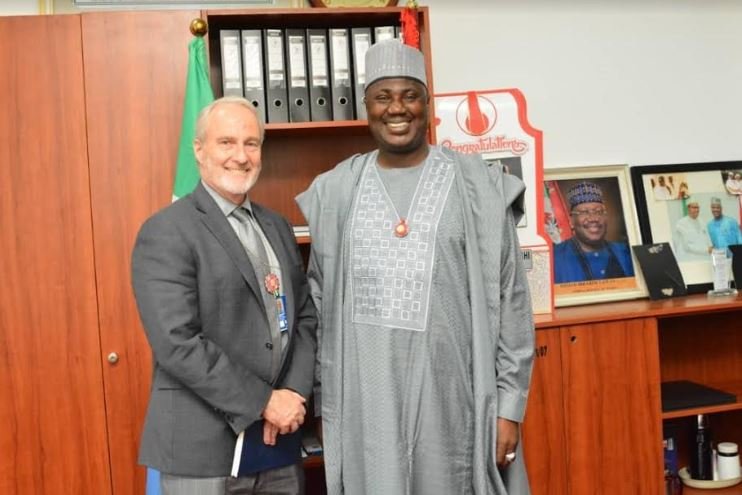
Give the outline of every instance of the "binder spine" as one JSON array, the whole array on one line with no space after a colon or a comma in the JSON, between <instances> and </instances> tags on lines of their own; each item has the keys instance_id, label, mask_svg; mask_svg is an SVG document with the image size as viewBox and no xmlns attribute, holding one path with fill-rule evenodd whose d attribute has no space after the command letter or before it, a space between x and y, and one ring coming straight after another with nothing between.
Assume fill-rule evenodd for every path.
<instances>
[{"instance_id":1,"label":"binder spine","mask_svg":"<svg viewBox=\"0 0 742 495\"><path fill-rule=\"evenodd\" d=\"M373 43L377 43L384 40L388 39L392 39L399 36L399 28L395 26L378 26L374 28L374 38Z\"/></svg>"},{"instance_id":2,"label":"binder spine","mask_svg":"<svg viewBox=\"0 0 742 495\"><path fill-rule=\"evenodd\" d=\"M343 28L329 30L330 44L329 42L332 103L333 115L335 120L354 120L354 108L350 61L349 29Z\"/></svg>"},{"instance_id":3,"label":"binder spine","mask_svg":"<svg viewBox=\"0 0 742 495\"><path fill-rule=\"evenodd\" d=\"M310 120L310 109L307 79L307 63L306 34L304 29L287 29L285 41L286 49L287 75L289 114L289 122L305 122Z\"/></svg>"},{"instance_id":4,"label":"binder spine","mask_svg":"<svg viewBox=\"0 0 742 495\"><path fill-rule=\"evenodd\" d=\"M329 70L328 33L326 29L313 29L306 29L308 48L309 95L310 103L310 112L312 121L326 121L333 120L331 95L330 91Z\"/></svg>"},{"instance_id":5,"label":"binder spine","mask_svg":"<svg viewBox=\"0 0 742 495\"><path fill-rule=\"evenodd\" d=\"M264 59L267 114L267 122L272 123L283 123L288 122L287 89L286 78L286 67L284 57L284 35L282 29L265 29L263 33L264 49Z\"/></svg>"},{"instance_id":6,"label":"binder spine","mask_svg":"<svg viewBox=\"0 0 742 495\"><path fill-rule=\"evenodd\" d=\"M240 32L237 30L223 30L219 31L222 72L222 91L224 96L243 96L240 41Z\"/></svg>"},{"instance_id":7,"label":"binder spine","mask_svg":"<svg viewBox=\"0 0 742 495\"><path fill-rule=\"evenodd\" d=\"M364 97L365 93L366 72L365 67L365 59L366 53L371 44L371 28L351 28L352 45L353 77L354 95L356 118L360 120L366 120L367 116Z\"/></svg>"},{"instance_id":8,"label":"binder spine","mask_svg":"<svg viewBox=\"0 0 742 495\"><path fill-rule=\"evenodd\" d=\"M241 30L242 42L242 59L244 90L244 97L256 107L259 115L263 122L267 122L266 107L266 102L264 82L263 44L262 33L260 30Z\"/></svg>"}]
</instances>

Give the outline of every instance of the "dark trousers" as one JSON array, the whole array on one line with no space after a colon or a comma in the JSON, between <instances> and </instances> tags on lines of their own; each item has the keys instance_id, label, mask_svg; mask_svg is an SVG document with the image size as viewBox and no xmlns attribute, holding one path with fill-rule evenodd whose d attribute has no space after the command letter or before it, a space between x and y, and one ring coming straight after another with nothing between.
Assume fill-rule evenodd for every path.
<instances>
[{"instance_id":1,"label":"dark trousers","mask_svg":"<svg viewBox=\"0 0 742 495\"><path fill-rule=\"evenodd\" d=\"M229 495L304 495L305 491L305 483L303 466L301 462L293 465L261 472L251 476L235 478L231 477L227 478L225 493Z\"/></svg>"}]
</instances>

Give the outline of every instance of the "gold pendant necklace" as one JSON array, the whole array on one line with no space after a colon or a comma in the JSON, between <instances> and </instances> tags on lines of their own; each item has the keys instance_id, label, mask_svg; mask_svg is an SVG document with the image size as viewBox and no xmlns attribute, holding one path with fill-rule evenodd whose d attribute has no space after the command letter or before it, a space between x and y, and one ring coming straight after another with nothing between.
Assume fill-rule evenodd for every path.
<instances>
[{"instance_id":1,"label":"gold pendant necklace","mask_svg":"<svg viewBox=\"0 0 742 495\"><path fill-rule=\"evenodd\" d=\"M409 226L405 218L400 218L398 223L394 228L394 235L400 238L403 238L407 236L410 230Z\"/></svg>"}]
</instances>

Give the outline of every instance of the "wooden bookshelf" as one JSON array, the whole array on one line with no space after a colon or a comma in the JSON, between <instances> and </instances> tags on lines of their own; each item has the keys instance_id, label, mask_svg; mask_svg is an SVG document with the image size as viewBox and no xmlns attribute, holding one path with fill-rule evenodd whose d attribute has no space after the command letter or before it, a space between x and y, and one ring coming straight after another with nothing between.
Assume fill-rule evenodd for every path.
<instances>
[{"instance_id":1,"label":"wooden bookshelf","mask_svg":"<svg viewBox=\"0 0 742 495\"><path fill-rule=\"evenodd\" d=\"M640 300L560 308L551 315L536 315L537 339L535 368L523 432L524 444L532 494L609 493L663 494L663 427L674 427L681 465L687 465L695 414L708 414L715 440L742 442L742 297L709 298L704 294L658 301ZM671 380L689 380L737 394L737 403L686 409L663 413L661 409L660 383ZM714 493L742 493L738 486ZM702 492L686 487L686 494Z\"/></svg>"},{"instance_id":2,"label":"wooden bookshelf","mask_svg":"<svg viewBox=\"0 0 742 495\"><path fill-rule=\"evenodd\" d=\"M291 123L267 123L266 128L266 138L263 150L263 169L260 180L251 192L251 199L283 214L295 225L302 225L306 223L294 200L295 196L306 189L315 177L353 154L367 152L376 148L365 120L334 121ZM222 71L221 65L219 31L225 29L306 28L343 28L400 25L401 7L381 8L301 9L212 9L201 12L209 25L208 42L211 81L216 96L220 96ZM433 85L429 13L427 7L419 7L418 12L421 50L425 59L429 93L434 94ZM428 131L432 140L435 130L432 119ZM430 114L433 115L433 98L430 102Z\"/></svg>"}]
</instances>

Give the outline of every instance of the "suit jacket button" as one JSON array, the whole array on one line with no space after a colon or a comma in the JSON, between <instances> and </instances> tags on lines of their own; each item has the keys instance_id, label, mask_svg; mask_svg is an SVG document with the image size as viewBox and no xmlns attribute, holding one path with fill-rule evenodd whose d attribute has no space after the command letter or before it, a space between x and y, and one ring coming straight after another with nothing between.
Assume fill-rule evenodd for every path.
<instances>
[{"instance_id":1,"label":"suit jacket button","mask_svg":"<svg viewBox=\"0 0 742 495\"><path fill-rule=\"evenodd\" d=\"M273 349L273 344L269 342L265 344L265 347L270 350Z\"/></svg>"}]
</instances>

